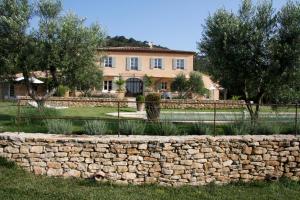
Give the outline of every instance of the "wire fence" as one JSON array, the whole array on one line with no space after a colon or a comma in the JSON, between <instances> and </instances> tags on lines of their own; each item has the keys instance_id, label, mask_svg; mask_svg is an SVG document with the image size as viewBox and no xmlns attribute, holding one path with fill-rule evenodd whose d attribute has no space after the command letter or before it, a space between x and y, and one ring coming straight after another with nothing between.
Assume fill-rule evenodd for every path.
<instances>
[{"instance_id":1,"label":"wire fence","mask_svg":"<svg viewBox=\"0 0 300 200\"><path fill-rule=\"evenodd\" d=\"M299 132L299 121L298 104L261 104L259 113L255 118L251 116L245 103L236 103L232 101L224 102L212 101L203 101L193 102L186 100L162 100L159 105L159 117L155 119L149 119L149 108L148 113L143 105L156 102L146 102L138 107L143 109L137 110L138 106L136 101L121 100L115 99L64 99L46 100L43 108L38 108L37 103L29 99L20 99L13 101L0 101L0 131L16 130L18 132L49 132L46 122L53 120L57 125L60 121L71 121L73 127L72 133L79 134L85 134L83 127L89 122L101 121L106 123L107 134L138 134L139 131L148 134L153 134L160 135L160 131L165 135L172 135L172 131L178 134L198 134L205 128L213 135L224 134L229 131L240 133L250 131L245 128L247 126L257 129L255 134L262 134L272 132L280 134L293 134L297 135ZM251 104L252 108L257 105ZM175 124L177 131L173 127ZM134 129L144 129L142 130L132 130ZM141 122L144 126L140 126Z\"/></svg>"}]
</instances>

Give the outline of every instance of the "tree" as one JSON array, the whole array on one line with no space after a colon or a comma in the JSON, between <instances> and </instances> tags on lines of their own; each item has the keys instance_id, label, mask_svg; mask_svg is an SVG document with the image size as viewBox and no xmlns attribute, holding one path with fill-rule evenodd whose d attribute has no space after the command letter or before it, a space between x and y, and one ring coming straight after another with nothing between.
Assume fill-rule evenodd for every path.
<instances>
[{"instance_id":1,"label":"tree","mask_svg":"<svg viewBox=\"0 0 300 200\"><path fill-rule=\"evenodd\" d=\"M60 0L40 0L35 8L25 0L2 0L0 3L0 9L3 14L0 19L1 49L8 49L1 56L0 62L4 64L0 73L1 78L9 79L13 79L16 72L22 72L29 95L32 99L38 102L38 105L43 105L45 100L56 92L57 87L61 84L69 86L71 88L79 87L86 88L87 85L96 87L95 82L88 79L96 76L101 79L99 70L95 64L95 56L97 48L103 46L105 35L98 24L87 27L84 24L84 20L73 14L69 14L61 17L62 5ZM46 83L49 89L46 95L42 96L38 96L30 79L31 73L38 70L43 71L50 77ZM39 24L38 29L29 32L29 19L34 16L34 12L39 19Z\"/></svg>"},{"instance_id":2,"label":"tree","mask_svg":"<svg viewBox=\"0 0 300 200\"><path fill-rule=\"evenodd\" d=\"M187 81L186 76L182 73L181 73L177 75L174 80L171 84L171 89L172 91L176 91L179 92L179 97L182 98L185 96L185 92L187 87Z\"/></svg>"},{"instance_id":3,"label":"tree","mask_svg":"<svg viewBox=\"0 0 300 200\"><path fill-rule=\"evenodd\" d=\"M256 6L253 6L251 0L244 0L237 14L221 9L207 19L202 41L199 44L199 50L209 60L208 70L213 79L217 81L234 95L241 95L247 104L247 107L253 120L257 119L259 110L259 105L266 94L293 80L293 75L299 68L299 42L300 37L299 26L300 17L299 12L300 7L298 3L294 3L290 1L283 7L279 13L275 13L271 1L264 1ZM252 101L256 104L253 109L251 102Z\"/></svg>"},{"instance_id":4,"label":"tree","mask_svg":"<svg viewBox=\"0 0 300 200\"><path fill-rule=\"evenodd\" d=\"M207 93L207 89L204 88L204 84L203 82L201 73L197 72L192 72L191 71L190 76L188 80L185 75L182 73L178 74L175 78L171 85L171 90L179 92L179 97L184 98L185 98L191 94L193 93L203 95Z\"/></svg>"}]
</instances>

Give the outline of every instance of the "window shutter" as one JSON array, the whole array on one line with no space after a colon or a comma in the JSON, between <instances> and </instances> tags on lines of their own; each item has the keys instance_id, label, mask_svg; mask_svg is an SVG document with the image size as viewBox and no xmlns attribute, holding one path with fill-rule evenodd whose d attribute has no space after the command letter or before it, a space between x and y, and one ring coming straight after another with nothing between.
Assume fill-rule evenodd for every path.
<instances>
[{"instance_id":1,"label":"window shutter","mask_svg":"<svg viewBox=\"0 0 300 200\"><path fill-rule=\"evenodd\" d=\"M153 69L154 67L154 65L155 59L151 58L150 59L150 69Z\"/></svg>"},{"instance_id":2,"label":"window shutter","mask_svg":"<svg viewBox=\"0 0 300 200\"><path fill-rule=\"evenodd\" d=\"M126 70L129 71L130 71L130 57L127 57L126 60Z\"/></svg>"},{"instance_id":3,"label":"window shutter","mask_svg":"<svg viewBox=\"0 0 300 200\"><path fill-rule=\"evenodd\" d=\"M103 56L101 57L100 58L100 67L104 67L104 61L105 57Z\"/></svg>"},{"instance_id":4,"label":"window shutter","mask_svg":"<svg viewBox=\"0 0 300 200\"><path fill-rule=\"evenodd\" d=\"M176 66L177 62L176 63L177 59L172 59L172 66L173 70L176 70L177 68L177 64Z\"/></svg>"},{"instance_id":5,"label":"window shutter","mask_svg":"<svg viewBox=\"0 0 300 200\"><path fill-rule=\"evenodd\" d=\"M116 58L114 57L112 57L112 68L116 68Z\"/></svg>"},{"instance_id":6,"label":"window shutter","mask_svg":"<svg viewBox=\"0 0 300 200\"><path fill-rule=\"evenodd\" d=\"M162 61L161 65L162 63L162 68L160 69L165 69L164 60L164 58L161 58L161 63Z\"/></svg>"},{"instance_id":7,"label":"window shutter","mask_svg":"<svg viewBox=\"0 0 300 200\"><path fill-rule=\"evenodd\" d=\"M138 71L141 71L142 69L142 59L140 58L138 58Z\"/></svg>"},{"instance_id":8,"label":"window shutter","mask_svg":"<svg viewBox=\"0 0 300 200\"><path fill-rule=\"evenodd\" d=\"M184 70L187 70L187 59L184 59Z\"/></svg>"}]
</instances>

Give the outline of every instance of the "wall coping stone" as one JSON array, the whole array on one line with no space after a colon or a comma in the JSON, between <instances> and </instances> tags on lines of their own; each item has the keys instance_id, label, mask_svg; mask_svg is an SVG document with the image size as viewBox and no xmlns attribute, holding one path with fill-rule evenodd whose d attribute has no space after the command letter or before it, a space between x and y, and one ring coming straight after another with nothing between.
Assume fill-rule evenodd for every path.
<instances>
[{"instance_id":1,"label":"wall coping stone","mask_svg":"<svg viewBox=\"0 0 300 200\"><path fill-rule=\"evenodd\" d=\"M56 141L72 141L91 142L93 143L102 142L118 141L123 142L166 142L185 141L189 140L196 141L206 140L215 141L257 141L274 140L272 141L281 140L279 141L286 140L300 140L300 135L294 136L296 135L253 135L231 136L213 136L205 135L197 136L199 135L179 136L160 136L138 135L131 135L127 136L121 135L122 136L114 135L97 136L85 135L61 135L55 134L33 133L25 133L5 132L0 134L0 139L9 139L15 141L35 140L44 141L49 141L47 140Z\"/></svg>"}]
</instances>

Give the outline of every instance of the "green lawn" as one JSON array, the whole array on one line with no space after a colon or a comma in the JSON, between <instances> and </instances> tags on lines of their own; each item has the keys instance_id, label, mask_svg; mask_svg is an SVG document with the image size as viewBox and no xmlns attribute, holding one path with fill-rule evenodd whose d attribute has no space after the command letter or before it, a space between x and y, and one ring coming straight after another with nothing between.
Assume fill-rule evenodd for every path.
<instances>
[{"instance_id":1,"label":"green lawn","mask_svg":"<svg viewBox=\"0 0 300 200\"><path fill-rule=\"evenodd\" d=\"M41 176L36 176L24 171L10 162L0 158L0 199L7 200L23 200L27 199L34 200L49 200L51 199L56 200L60 199L67 200L79 200L83 199L90 200L98 199L113 200L137 200L170 199L178 200L180 199L189 200L193 199L198 200L271 200L300 200L300 183L287 180L282 180L279 182L272 182L238 183L221 186L213 185L194 187L182 187L178 188L164 187L153 185L136 186L130 185L126 186L122 186L106 183L98 183L92 180L67 179L59 178L52 178Z\"/></svg>"},{"instance_id":2,"label":"green lawn","mask_svg":"<svg viewBox=\"0 0 300 200\"><path fill-rule=\"evenodd\" d=\"M68 118L72 118L73 128L73 134L82 134L83 130L82 128L85 120L92 119L96 119L107 120L109 127L109 134L116 134L117 132L118 122L115 117L106 115L108 113L117 112L117 108L107 107L73 107L61 110L47 109L46 112L40 112L36 109L29 106L21 106L19 110L15 103L9 102L0 102L0 132L10 131L13 132L47 132L44 122L44 119L51 117ZM192 125L188 123L181 123L181 121L213 121L214 117L213 112L203 113L200 111L210 111L206 109L191 109L185 110L163 109L161 116L162 120L180 121L176 125L179 130L177 134L181 135L184 134L194 134L196 133L191 133ZM294 122L295 115L292 113L287 113L280 117L272 118L275 114L273 113L267 114L273 110L269 107L262 107L263 111L261 116L265 116L274 121L277 126L281 125L276 123L283 120L290 123L287 132L286 130L280 131L284 134L291 133L292 135L294 130L290 131L290 127ZM229 109L225 111L232 111L231 113L223 112L226 110L217 110L216 120L225 121L230 120L234 121L238 119L243 119L241 110L233 109ZM215 134L220 135L224 135L224 124L217 125ZM135 112L136 108L121 108L120 112ZM150 125L147 125L145 133L148 134L155 134ZM282 108L277 111L285 112L283 111L292 111L292 109ZM17 113L20 113L21 118L16 121ZM35 116L41 119L27 119Z\"/></svg>"}]
</instances>

